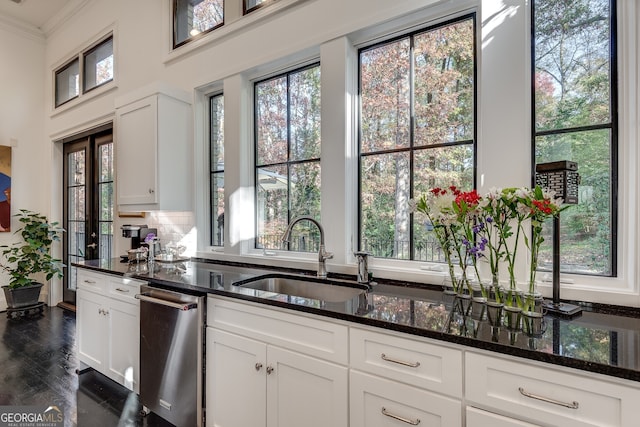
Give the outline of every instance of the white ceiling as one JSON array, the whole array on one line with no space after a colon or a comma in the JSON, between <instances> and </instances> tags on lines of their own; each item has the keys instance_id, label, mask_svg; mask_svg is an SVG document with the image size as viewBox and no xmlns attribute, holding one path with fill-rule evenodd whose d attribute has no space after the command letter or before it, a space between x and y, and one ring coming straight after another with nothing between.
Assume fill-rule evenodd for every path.
<instances>
[{"instance_id":1,"label":"white ceiling","mask_svg":"<svg viewBox=\"0 0 640 427\"><path fill-rule=\"evenodd\" d=\"M59 15L61 11L65 10L69 3L74 3L74 0L22 0L19 5L12 0L0 0L0 17L3 21L13 23L17 25L46 32L47 24L51 25L49 21L53 19L60 19Z\"/></svg>"}]
</instances>

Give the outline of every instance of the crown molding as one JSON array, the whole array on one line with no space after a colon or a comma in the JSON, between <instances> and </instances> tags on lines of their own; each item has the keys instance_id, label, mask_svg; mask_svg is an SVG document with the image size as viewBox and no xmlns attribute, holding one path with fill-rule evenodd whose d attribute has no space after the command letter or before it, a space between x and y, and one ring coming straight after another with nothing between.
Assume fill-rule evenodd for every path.
<instances>
[{"instance_id":1,"label":"crown molding","mask_svg":"<svg viewBox=\"0 0 640 427\"><path fill-rule=\"evenodd\" d=\"M17 19L10 18L4 15L0 15L0 29L4 29L12 33L16 33L27 38L44 43L46 38L45 33L36 27Z\"/></svg>"},{"instance_id":2,"label":"crown molding","mask_svg":"<svg viewBox=\"0 0 640 427\"><path fill-rule=\"evenodd\" d=\"M46 38L49 37L61 28L72 18L76 15L93 0L73 0L70 1L42 26L42 31Z\"/></svg>"}]
</instances>

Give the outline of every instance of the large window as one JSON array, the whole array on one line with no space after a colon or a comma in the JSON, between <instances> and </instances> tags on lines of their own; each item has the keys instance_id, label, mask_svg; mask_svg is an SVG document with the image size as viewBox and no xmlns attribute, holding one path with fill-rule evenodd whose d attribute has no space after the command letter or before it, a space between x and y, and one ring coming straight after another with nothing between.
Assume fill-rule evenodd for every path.
<instances>
[{"instance_id":1,"label":"large window","mask_svg":"<svg viewBox=\"0 0 640 427\"><path fill-rule=\"evenodd\" d=\"M283 249L281 239L289 221L297 216L308 215L320 221L320 65L316 64L255 83L255 138L256 146L255 167L257 232L256 248ZM299 251L318 251L318 230L302 222L296 229L287 249Z\"/></svg>"},{"instance_id":2,"label":"large window","mask_svg":"<svg viewBox=\"0 0 640 427\"><path fill-rule=\"evenodd\" d=\"M202 35L224 24L224 0L173 0L173 23L174 27L173 38L173 44L174 48L178 47L201 36Z\"/></svg>"},{"instance_id":3,"label":"large window","mask_svg":"<svg viewBox=\"0 0 640 427\"><path fill-rule=\"evenodd\" d=\"M210 224L210 244L213 246L224 246L224 214L225 210L224 199L224 96L221 94L210 97L210 199L211 203L210 210L211 219Z\"/></svg>"},{"instance_id":4,"label":"large window","mask_svg":"<svg viewBox=\"0 0 640 427\"><path fill-rule=\"evenodd\" d=\"M113 80L113 37L109 38L83 54L83 65L84 81L83 88L84 92L91 90Z\"/></svg>"},{"instance_id":5,"label":"large window","mask_svg":"<svg viewBox=\"0 0 640 427\"><path fill-rule=\"evenodd\" d=\"M577 162L581 181L579 187L579 204L569 208L561 214L561 268L563 272L610 276L616 276L617 158L617 122L615 16L615 0L577 0L569 2L548 0L534 0L533 5L533 136L535 163L568 160ZM550 229L546 246L540 253L542 267L550 267L552 263Z\"/></svg>"},{"instance_id":6,"label":"large window","mask_svg":"<svg viewBox=\"0 0 640 427\"><path fill-rule=\"evenodd\" d=\"M473 189L475 181L475 15L471 15L363 49L359 53L360 132L359 247L378 257L412 260L439 261L441 256L440 249L427 226L410 216L408 200L435 186L446 187L453 185L463 189Z\"/></svg>"}]
</instances>

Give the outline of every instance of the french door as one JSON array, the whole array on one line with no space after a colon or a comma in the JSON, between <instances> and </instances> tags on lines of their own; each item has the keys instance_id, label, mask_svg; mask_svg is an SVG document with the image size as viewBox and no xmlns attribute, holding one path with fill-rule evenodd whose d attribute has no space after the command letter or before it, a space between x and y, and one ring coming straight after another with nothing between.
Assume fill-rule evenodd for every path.
<instances>
[{"instance_id":1,"label":"french door","mask_svg":"<svg viewBox=\"0 0 640 427\"><path fill-rule=\"evenodd\" d=\"M112 254L114 205L114 173L113 136L112 128L67 142L63 145L64 165L64 229L64 262L66 266L63 302L75 305L75 293L76 285L75 270L68 267L73 262L96 259L110 259Z\"/></svg>"}]
</instances>

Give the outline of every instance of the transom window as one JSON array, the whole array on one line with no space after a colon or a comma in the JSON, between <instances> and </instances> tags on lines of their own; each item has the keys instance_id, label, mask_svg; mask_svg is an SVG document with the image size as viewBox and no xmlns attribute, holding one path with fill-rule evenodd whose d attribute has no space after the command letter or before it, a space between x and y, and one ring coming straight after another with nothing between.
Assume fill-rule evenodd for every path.
<instances>
[{"instance_id":1,"label":"transom window","mask_svg":"<svg viewBox=\"0 0 640 427\"><path fill-rule=\"evenodd\" d=\"M224 0L173 0L173 22L174 26L173 37L173 47L176 48L199 37L224 24Z\"/></svg>"},{"instance_id":2,"label":"transom window","mask_svg":"<svg viewBox=\"0 0 640 427\"><path fill-rule=\"evenodd\" d=\"M281 238L290 220L298 216L307 215L320 220L320 69L319 63L255 83L255 147L256 219L257 229L256 248L271 249L288 249L298 251L317 251L319 242L318 230L303 222L297 227L287 248L283 248Z\"/></svg>"},{"instance_id":3,"label":"transom window","mask_svg":"<svg viewBox=\"0 0 640 427\"><path fill-rule=\"evenodd\" d=\"M435 186L448 187L452 185L469 190L475 186L476 115L475 104L475 14L464 17L365 48L359 51L360 139L359 226L359 247L378 257L408 260L441 261L439 245L427 226L419 220L414 220L409 210L409 200Z\"/></svg>"},{"instance_id":4,"label":"transom window","mask_svg":"<svg viewBox=\"0 0 640 427\"><path fill-rule=\"evenodd\" d=\"M617 109L615 21L615 0L583 0L568 2L548 0L536 0L532 3L533 13L533 145L536 163L566 160L577 162L581 181L579 187L579 204L570 207L561 214L561 268L562 272L610 276L616 276L617 192ZM549 226L545 244L540 253L539 265L550 269L552 264L551 231Z\"/></svg>"},{"instance_id":5,"label":"transom window","mask_svg":"<svg viewBox=\"0 0 640 427\"><path fill-rule=\"evenodd\" d=\"M114 80L113 36L110 35L82 52L62 66L54 71L55 91L55 106L56 108L96 88ZM82 87L80 83L82 80Z\"/></svg>"}]
</instances>

